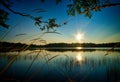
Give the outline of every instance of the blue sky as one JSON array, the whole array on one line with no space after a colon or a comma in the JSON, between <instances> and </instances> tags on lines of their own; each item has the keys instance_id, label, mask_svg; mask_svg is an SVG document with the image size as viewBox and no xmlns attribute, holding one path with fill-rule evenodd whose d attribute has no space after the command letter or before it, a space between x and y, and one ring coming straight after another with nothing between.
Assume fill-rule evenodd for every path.
<instances>
[{"instance_id":1,"label":"blue sky","mask_svg":"<svg viewBox=\"0 0 120 82\"><path fill-rule=\"evenodd\" d=\"M55 5L55 4L54 0L49 1L51 2L40 3L39 0L27 0L29 1L20 0L23 2L15 2L15 3L12 7L14 10L30 14L34 16L42 16L44 21L45 20L51 18L55 18L57 19L57 23L63 23L64 21L68 21L67 25L64 25L58 28L57 29L58 32L62 34L61 35L57 34L46 34L42 37L40 37L48 42L46 43L51 43L66 42L70 43L79 42L90 42L101 43L112 42L116 42L120 41L120 6L114 7L110 7L102 9L102 11L98 12L94 12L92 18L90 19L84 16L84 15L68 16L66 12L66 8L67 0L66 0L58 5ZM34 21L28 18L13 14L10 14L8 24L10 24L11 25L9 29L1 28L0 29L1 40L4 41L17 42L30 43L32 39L39 38L43 32L38 27L34 25ZM82 33L84 34L84 38L80 41L76 40L74 36L78 32ZM41 8L47 11L48 12L37 13L32 11L32 10ZM16 36L14 35L19 34L24 34L22 33L26 33L26 35ZM39 44L40 44L38 40L34 43ZM6 35L2 40L2 35L3 37L6 33Z\"/></svg>"}]
</instances>

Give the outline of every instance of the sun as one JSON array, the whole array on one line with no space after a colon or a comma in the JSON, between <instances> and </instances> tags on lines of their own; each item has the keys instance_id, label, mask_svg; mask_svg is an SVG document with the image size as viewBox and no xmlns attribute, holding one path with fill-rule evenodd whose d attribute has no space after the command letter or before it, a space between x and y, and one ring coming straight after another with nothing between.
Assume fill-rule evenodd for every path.
<instances>
[{"instance_id":1,"label":"sun","mask_svg":"<svg viewBox=\"0 0 120 82\"><path fill-rule=\"evenodd\" d=\"M79 32L75 35L76 40L80 40L79 41L83 39L84 38L84 34Z\"/></svg>"}]
</instances>

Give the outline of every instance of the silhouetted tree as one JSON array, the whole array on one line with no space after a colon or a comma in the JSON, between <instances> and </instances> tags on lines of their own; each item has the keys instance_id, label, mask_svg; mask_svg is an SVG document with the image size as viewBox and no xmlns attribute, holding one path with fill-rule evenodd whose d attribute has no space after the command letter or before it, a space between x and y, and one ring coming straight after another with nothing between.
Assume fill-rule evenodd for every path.
<instances>
[{"instance_id":1,"label":"silhouetted tree","mask_svg":"<svg viewBox=\"0 0 120 82\"><path fill-rule=\"evenodd\" d=\"M110 0L70 0L71 2L72 3L67 5L68 10L67 11L68 15L70 15L74 16L76 14L86 14L84 15L90 18L92 17L92 13L95 11L98 12L96 11L101 11L102 7L103 8L114 6L120 6L120 2L114 3L110 2Z\"/></svg>"},{"instance_id":2,"label":"silhouetted tree","mask_svg":"<svg viewBox=\"0 0 120 82\"><path fill-rule=\"evenodd\" d=\"M120 2L114 3L110 2L110 0L68 0L67 10L66 10L68 14L68 15L75 16L77 14L83 14L88 17L90 18L92 17L92 13L95 11L101 11L102 7L103 8L114 6L120 6ZM11 14L8 12L13 12L11 13L16 14L21 16L30 18L30 19L34 20L35 24L35 25L39 26L42 31L50 31L51 28L53 32L54 31L56 31L52 29L55 27L59 27L62 25L57 24L55 19L54 18L50 19L47 21L42 21L42 17L41 16L37 17L35 17L30 14L23 14L22 12L18 12L13 9L12 8L11 6L15 3L11 0L0 0L0 5L3 7L0 7L0 26L5 27L3 28L8 28L9 26L6 22L8 19L9 14ZM64 2L64 0L56 0L56 4L58 4L62 2ZM39 0L42 2L48 1L50 0ZM44 12L42 11L44 10L40 11L40 12ZM62 23L65 24L67 23Z\"/></svg>"}]
</instances>

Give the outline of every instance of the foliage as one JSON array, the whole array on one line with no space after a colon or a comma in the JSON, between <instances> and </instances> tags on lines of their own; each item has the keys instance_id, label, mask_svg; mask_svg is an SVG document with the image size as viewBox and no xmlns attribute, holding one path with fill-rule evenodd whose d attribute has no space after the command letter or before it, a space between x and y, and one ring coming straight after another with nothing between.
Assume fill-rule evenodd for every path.
<instances>
[{"instance_id":1,"label":"foliage","mask_svg":"<svg viewBox=\"0 0 120 82\"><path fill-rule=\"evenodd\" d=\"M3 28L8 28L10 26L6 24L6 22L8 19L9 14L4 8L3 10L0 6L0 26L5 27ZM13 3L9 0L3 0L5 1L1 0L0 3L0 5L3 5L9 8L9 6L10 8Z\"/></svg>"},{"instance_id":2,"label":"foliage","mask_svg":"<svg viewBox=\"0 0 120 82\"><path fill-rule=\"evenodd\" d=\"M42 31L48 31L52 30L52 32L56 31L54 29L55 27L59 27L62 26L56 23L56 19L52 18L53 19L49 19L46 21L42 21L42 17L41 16L37 17L35 17L29 14L23 14L22 12L18 12L13 9L12 8L11 6L15 3L11 0L0 0L0 5L3 7L0 7L0 26L5 27L3 28L8 28L9 26L10 25L6 24L7 21L10 13L16 14L21 16L30 18L30 19L34 20L35 24L35 25L39 26ZM92 13L95 11L101 11L101 8L104 8L114 6L120 6L120 3L119 2L115 3L111 3L110 0L68 0L67 10L66 10L68 15L75 16L77 14L83 14L88 17L90 18L92 17ZM56 1L56 5L63 2L63 0L54 0ZM39 0L42 2L48 1L46 0ZM63 23L64 26L67 23ZM41 12L43 12L42 10Z\"/></svg>"},{"instance_id":3,"label":"foliage","mask_svg":"<svg viewBox=\"0 0 120 82\"><path fill-rule=\"evenodd\" d=\"M68 9L68 14L74 16L77 12L79 14L83 14L84 13L87 17L91 18L92 14L91 13L93 10L90 9L95 8L94 10L96 11L100 11L100 7L97 6L101 6L101 4L100 0L73 0L73 2L74 3L70 4L67 5ZM104 3L107 1L108 4L109 2L109 0L104 0L106 1L102 3ZM102 4L102 5L103 5L104 4Z\"/></svg>"},{"instance_id":4,"label":"foliage","mask_svg":"<svg viewBox=\"0 0 120 82\"><path fill-rule=\"evenodd\" d=\"M54 27L59 27L60 25L56 23L56 19L53 18L49 19L47 20L49 21L42 21L42 17L41 16L37 17L35 17L29 14L24 14L20 12L14 11L11 7L12 3L11 0L2 0L0 1L0 5L1 5L7 9L0 8L0 26L5 27L3 28L7 28L10 26L6 24L7 19L8 21L9 13L7 12L9 11L9 12L13 13L14 14L21 15L19 16L27 17L33 20L34 20L34 24L37 26L39 26L42 31L50 31L51 28L53 30ZM8 11L4 11L7 10L9 10ZM41 0L43 1L45 0ZM42 10L41 12L43 12Z\"/></svg>"},{"instance_id":5,"label":"foliage","mask_svg":"<svg viewBox=\"0 0 120 82\"><path fill-rule=\"evenodd\" d=\"M46 22L44 26L39 29L43 30L47 30L47 32L51 32L50 31L51 28L53 31L57 31L53 28L61 26L58 24L56 24L56 19L54 18L50 19L49 18L48 22Z\"/></svg>"},{"instance_id":6,"label":"foliage","mask_svg":"<svg viewBox=\"0 0 120 82\"><path fill-rule=\"evenodd\" d=\"M5 11L0 9L0 26L5 27L3 28L8 28L10 26L6 24L6 22L8 19L8 17L9 13Z\"/></svg>"},{"instance_id":7,"label":"foliage","mask_svg":"<svg viewBox=\"0 0 120 82\"><path fill-rule=\"evenodd\" d=\"M92 12L97 11L95 12L100 11L101 11L102 8L113 6L118 6L119 5L120 7L120 3L111 3L110 0L72 0L72 3L67 5L68 9L67 11L68 15L70 15L74 16L76 14L83 14L88 17L91 18L92 16Z\"/></svg>"},{"instance_id":8,"label":"foliage","mask_svg":"<svg viewBox=\"0 0 120 82\"><path fill-rule=\"evenodd\" d=\"M45 47L113 47L114 45L118 45L115 47L120 47L119 43L120 45L120 42L115 42L117 43L103 43L99 44L91 43L70 43L72 44L68 43L70 44L66 43L53 43L45 45Z\"/></svg>"},{"instance_id":9,"label":"foliage","mask_svg":"<svg viewBox=\"0 0 120 82\"><path fill-rule=\"evenodd\" d=\"M37 45L33 44L29 45L21 43L16 43L4 42L0 42L0 50L1 52L5 51L9 51L14 50L12 51L18 50L22 50L23 46L25 47L29 46L28 50L29 49L43 48L45 48L43 47L48 48L47 50L49 50L50 47L63 47L61 48L66 47L111 47L113 48L108 51L114 50L114 48L119 47L120 47L120 42L110 43L103 43L99 44L91 43L70 43L72 44L64 43L54 43L43 45ZM59 49L57 50L60 51L66 51L66 49ZM54 49L50 49L52 51L53 50L54 52ZM73 50L71 49L67 49L68 50ZM56 52L56 49L55 50Z\"/></svg>"}]
</instances>

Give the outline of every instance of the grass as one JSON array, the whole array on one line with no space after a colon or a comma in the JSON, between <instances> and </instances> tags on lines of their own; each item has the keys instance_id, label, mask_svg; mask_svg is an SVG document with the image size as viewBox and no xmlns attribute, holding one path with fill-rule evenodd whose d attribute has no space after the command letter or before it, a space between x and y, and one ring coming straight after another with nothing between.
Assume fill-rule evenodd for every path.
<instances>
[{"instance_id":1,"label":"grass","mask_svg":"<svg viewBox=\"0 0 120 82\"><path fill-rule=\"evenodd\" d=\"M26 68L26 72L23 74L24 80L25 81L33 81L34 77L35 79L37 75L38 76L39 73L40 75L43 71L45 67L46 66L50 66L50 68L47 69L49 69L48 74L46 74L44 78L47 77L51 76L50 75L49 73L51 73L51 69L50 69L51 67L58 68L55 70L59 70L57 72L57 74L64 78L66 78L66 81L70 82L74 82L79 80L76 79L78 78L81 78L81 81L80 79L79 82L85 82L86 80L90 75L92 73L100 66L98 65L102 63L101 62L105 64L106 66L108 62L113 60L110 59L109 61L106 61L106 57L108 56L104 56L103 59L96 63L96 61L94 60L84 59L88 61L90 63L88 63L84 61L80 62L78 61L74 58L69 55L70 54L64 55L66 54L60 55L54 55L50 54L47 52L43 50L36 50L34 51L28 52L24 55L29 56L30 54L34 54L32 53L37 54L33 56L31 60L30 58L31 61L27 69ZM31 73L30 75L29 73L30 71L36 62L35 62L36 60L40 62L37 63L41 63L42 60L45 60L45 62L41 65L38 64L37 68L34 69ZM82 71L81 67L83 67L85 65L91 66L89 67L87 72ZM5 78L8 80L11 79L15 79L17 81L19 80L13 77L15 76L9 78ZM77 68L75 67L79 68L80 71L76 71L75 73L74 68ZM56 66L54 66L54 63L58 65ZM55 76L58 77L59 79L59 76ZM3 79L5 79L4 76ZM22 53L19 55L20 56ZM84 72L84 76L83 74Z\"/></svg>"},{"instance_id":2,"label":"grass","mask_svg":"<svg viewBox=\"0 0 120 82\"><path fill-rule=\"evenodd\" d=\"M51 57L51 55L45 51L39 50L37 51L33 51L29 53L26 54L28 55L34 53L36 53L36 55L29 66L28 67L26 71L23 76L24 77L24 81L26 82L26 81L28 82L35 77L38 73L42 72L42 68L43 69L45 65L49 65L49 63L50 63L54 60L61 56L61 55L55 55ZM73 71L74 67L80 66L79 63L80 62L74 61L76 60L72 58L68 55L62 55L64 56L65 56L66 59L63 63L62 60L58 60L54 62L58 63L59 67L58 71L59 70L60 70L59 73L62 76L66 78L68 82L75 82L76 80L76 78L81 77L82 79L81 78L80 82L84 82L91 73L96 69L97 65L95 65L89 69L88 73L87 73L83 76L81 76L81 72L74 73L76 74L73 76L68 73L74 72ZM15 62L16 58L18 58L21 54L21 52L18 52L14 57L10 58L8 62L5 67L1 70L0 71L0 75L3 81L4 80L13 80L17 82L18 80L18 82L21 81L13 77L7 78L2 76L10 69L10 68L13 63ZM35 69L31 75L27 76L28 73L32 67L36 60L40 54L40 53L44 54L41 56L41 59L44 59L46 61L43 65L38 68ZM41 37L45 35L46 34L48 33L46 32L47 33L44 33L37 38L33 38L35 39L30 40L31 44L35 43L35 41L39 40L43 42L45 45L46 43L46 41L41 40ZM105 56L106 56L113 50L115 50L113 49L117 47L116 46L120 45L120 44L118 44L116 45L106 52ZM27 50L30 46L30 45L26 46L23 46L21 51L23 51ZM11 30L4 34L2 38L3 39L6 37L4 36L8 36L7 35L12 29ZM14 51L14 49L9 50L12 51ZM57 34L59 34L58 32Z\"/></svg>"},{"instance_id":3,"label":"grass","mask_svg":"<svg viewBox=\"0 0 120 82\"><path fill-rule=\"evenodd\" d=\"M17 54L13 57L10 59L9 60L5 67L4 68L0 70L0 76L1 76L3 80L14 80L9 78L11 79L7 78L4 78L2 75L6 74L4 73L8 71L6 70L10 70L9 69L14 62L15 62L16 58L20 56L21 54L21 52L17 52L19 53ZM42 65L40 69L36 69L35 73L34 71L33 73L29 78L28 77L26 81L28 81L35 76L38 72L39 71L44 67L44 65L48 63L52 60L58 56L59 55L54 56L50 58L46 58L48 54L45 53L44 58L46 61L46 62L43 66ZM45 41L41 40L40 40L43 35L44 37L44 35L49 33L49 32L47 32L46 32L42 34L37 38L30 40L30 41L32 45L35 41L39 40L43 43L46 44L46 41L44 40ZM39 50L36 56L31 63L28 68L24 75L25 78L28 72L31 68L39 54L40 52L41 54L41 50ZM9 30L5 33L4 34L1 39L2 40L6 37L13 28ZM31 45L25 46L27 45L23 46L21 51L23 51L27 50L30 46ZM11 50L12 46L15 46L13 45L8 48L11 49L9 52L15 51L17 49L12 49ZM57 34L61 34L57 32L56 32L55 33ZM18 81L20 80L13 79L15 80ZM25 39L21 40L20 42L24 40ZM54 33L54 32L50 32L51 33ZM31 52L33 53L36 51ZM16 35L15 37L17 37ZM28 54L30 54L29 52Z\"/></svg>"}]
</instances>

